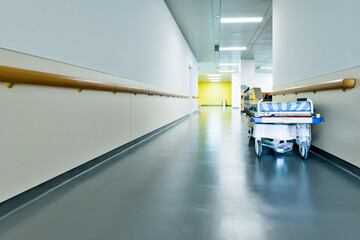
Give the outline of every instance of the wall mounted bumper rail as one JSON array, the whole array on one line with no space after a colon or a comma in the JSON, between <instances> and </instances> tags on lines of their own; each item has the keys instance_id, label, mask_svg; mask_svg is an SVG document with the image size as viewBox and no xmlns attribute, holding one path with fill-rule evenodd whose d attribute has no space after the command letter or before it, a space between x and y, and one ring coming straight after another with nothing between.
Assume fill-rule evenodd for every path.
<instances>
[{"instance_id":1,"label":"wall mounted bumper rail","mask_svg":"<svg viewBox=\"0 0 360 240\"><path fill-rule=\"evenodd\" d=\"M8 88L12 88L14 84L24 84L37 85L58 87L71 88L77 89L80 93L83 90L90 90L107 91L115 93L118 92L124 93L143 94L151 96L153 95L162 96L184 98L189 98L189 96L185 95L171 93L152 90L136 87L129 86L113 83L109 83L103 82L68 76L36 71L24 69L5 66L0 66L0 82L5 82Z\"/></svg>"},{"instance_id":2,"label":"wall mounted bumper rail","mask_svg":"<svg viewBox=\"0 0 360 240\"><path fill-rule=\"evenodd\" d=\"M293 94L308 92L313 92L315 93L319 91L329 90L338 89L342 89L344 92L347 88L348 89L354 88L356 84L356 79L354 78L348 78L344 79L340 79L331 81L327 81L322 83L315 84L289 88L271 92L272 95L274 96L278 95Z\"/></svg>"}]
</instances>

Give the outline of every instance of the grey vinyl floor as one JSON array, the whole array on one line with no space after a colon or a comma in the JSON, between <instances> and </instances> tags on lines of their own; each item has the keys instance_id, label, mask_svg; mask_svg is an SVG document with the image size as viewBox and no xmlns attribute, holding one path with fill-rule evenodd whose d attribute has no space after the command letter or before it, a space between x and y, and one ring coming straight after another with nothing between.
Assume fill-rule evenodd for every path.
<instances>
[{"instance_id":1,"label":"grey vinyl floor","mask_svg":"<svg viewBox=\"0 0 360 240\"><path fill-rule=\"evenodd\" d=\"M177 239L181 240L204 239L210 240L261 239L287 240L298 239L360 239L360 180L341 170L311 153L306 161L301 160L297 150L283 155L273 153L269 150L265 150L262 158L257 160L253 145L247 138L246 119L236 110L209 107L174 127L137 146L53 191L38 200L0 221L0 239L52 240L85 239L154 240L161 239L168 240Z\"/></svg>"}]
</instances>

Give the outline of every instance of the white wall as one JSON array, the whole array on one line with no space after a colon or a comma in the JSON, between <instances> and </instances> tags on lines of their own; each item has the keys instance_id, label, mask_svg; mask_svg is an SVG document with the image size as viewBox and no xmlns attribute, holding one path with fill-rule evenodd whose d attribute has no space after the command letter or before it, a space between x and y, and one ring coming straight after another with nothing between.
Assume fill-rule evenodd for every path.
<instances>
[{"instance_id":1,"label":"white wall","mask_svg":"<svg viewBox=\"0 0 360 240\"><path fill-rule=\"evenodd\" d=\"M263 93L264 92L271 92L273 87L273 74L271 73L255 73L255 77L254 84L255 87L260 87Z\"/></svg>"},{"instance_id":2,"label":"white wall","mask_svg":"<svg viewBox=\"0 0 360 240\"><path fill-rule=\"evenodd\" d=\"M143 87L155 90L188 94L192 91L197 97L197 63L165 4L162 0L150 0L102 1L34 1L16 0L14 1L3 1L0 10L0 48L0 65L9 66L78 77L94 80ZM189 114L189 100L197 108L195 100L120 93L114 94L107 92L85 90L79 93L74 89L34 86L17 84L11 89L6 88L4 83L0 83L0 114L1 118L0 131L0 157L1 161L0 176L0 202L1 202L139 137L164 125ZM189 74L189 66L196 70ZM26 54L20 52L38 55L39 57ZM3 48L13 49L19 52L8 50Z\"/></svg>"},{"instance_id":3,"label":"white wall","mask_svg":"<svg viewBox=\"0 0 360 240\"><path fill-rule=\"evenodd\" d=\"M253 60L241 60L240 63L239 67L240 75L240 83L241 85L245 85L251 88L254 87L260 87L263 93L264 92L271 92L273 87L273 77L272 73L255 73L255 61Z\"/></svg>"},{"instance_id":4,"label":"white wall","mask_svg":"<svg viewBox=\"0 0 360 240\"><path fill-rule=\"evenodd\" d=\"M240 78L239 73L233 73L232 76L232 107L235 108L239 108L240 106L241 89L240 82Z\"/></svg>"},{"instance_id":5,"label":"white wall","mask_svg":"<svg viewBox=\"0 0 360 240\"><path fill-rule=\"evenodd\" d=\"M294 0L274 0L273 4L274 76L274 89L277 90L289 87L299 86L317 83L330 80L354 77L360 80L360 46L358 42L360 34L357 30L359 28L360 16L358 12L360 1L354 0L332 1L321 0L317 1L307 0L300 1ZM355 88L344 92L340 90L323 91L319 92L298 94L297 97L307 97L313 100L316 109L325 119L325 123L313 125L313 145L318 147L355 165L360 167L360 161L358 155L358 143L360 139L360 131L358 124L360 117L360 105L356 103L360 102L360 88L358 83ZM293 101L297 98L294 94L284 96L276 96L274 101Z\"/></svg>"},{"instance_id":6,"label":"white wall","mask_svg":"<svg viewBox=\"0 0 360 240\"><path fill-rule=\"evenodd\" d=\"M32 1L24 0L2 0L0 11L0 47L14 50L84 67L167 88L188 93L189 89L189 83L183 80L188 78L188 65L197 70L197 63L191 51L163 0L130 0L114 1L88 0L36 0Z\"/></svg>"},{"instance_id":7,"label":"white wall","mask_svg":"<svg viewBox=\"0 0 360 240\"><path fill-rule=\"evenodd\" d=\"M359 40L360 34L359 30L360 16L359 12L360 6L360 0L300 0L273 0L273 25L274 77L276 86L312 77L342 70L360 65L360 47Z\"/></svg>"},{"instance_id":8,"label":"white wall","mask_svg":"<svg viewBox=\"0 0 360 240\"><path fill-rule=\"evenodd\" d=\"M198 97L198 71L197 67L196 69L190 66L189 67L189 76L190 88L189 95L191 98L190 102L189 103L189 113L192 114L198 110L198 99L192 97Z\"/></svg>"},{"instance_id":9,"label":"white wall","mask_svg":"<svg viewBox=\"0 0 360 240\"><path fill-rule=\"evenodd\" d=\"M241 60L239 65L240 81L240 85L246 85L250 87L254 87L255 75L255 64L254 60Z\"/></svg>"}]
</instances>

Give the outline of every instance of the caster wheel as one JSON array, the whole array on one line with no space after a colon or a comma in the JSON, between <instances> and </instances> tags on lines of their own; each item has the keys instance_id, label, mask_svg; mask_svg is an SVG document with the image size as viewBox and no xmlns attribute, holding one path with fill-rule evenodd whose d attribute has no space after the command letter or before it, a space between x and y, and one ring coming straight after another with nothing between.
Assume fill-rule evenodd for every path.
<instances>
[{"instance_id":1,"label":"caster wheel","mask_svg":"<svg viewBox=\"0 0 360 240\"><path fill-rule=\"evenodd\" d=\"M255 151L258 157L260 158L262 154L262 151L263 149L261 140L256 140L255 145Z\"/></svg>"},{"instance_id":2,"label":"caster wheel","mask_svg":"<svg viewBox=\"0 0 360 240\"><path fill-rule=\"evenodd\" d=\"M253 127L249 127L248 130L248 138L251 138L253 134Z\"/></svg>"},{"instance_id":3,"label":"caster wheel","mask_svg":"<svg viewBox=\"0 0 360 240\"><path fill-rule=\"evenodd\" d=\"M299 145L299 150L300 154L303 159L307 159L308 155L308 147L304 145Z\"/></svg>"}]
</instances>

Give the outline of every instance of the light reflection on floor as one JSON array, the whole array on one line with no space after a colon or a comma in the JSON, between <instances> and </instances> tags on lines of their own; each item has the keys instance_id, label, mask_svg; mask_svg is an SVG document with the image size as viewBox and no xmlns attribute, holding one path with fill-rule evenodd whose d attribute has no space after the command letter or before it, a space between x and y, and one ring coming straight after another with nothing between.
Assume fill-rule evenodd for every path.
<instances>
[{"instance_id":1,"label":"light reflection on floor","mask_svg":"<svg viewBox=\"0 0 360 240\"><path fill-rule=\"evenodd\" d=\"M360 181L310 153L308 160L302 160L297 150L282 155L265 148L260 160L254 153L254 142L249 141L247 135L247 118L231 108L205 107L198 113L174 127L72 181L12 215L0 223L0 240L17 239L87 239L118 239L127 240L134 239L195 240L274 239L278 240L309 239L357 239L360 234Z\"/></svg>"}]
</instances>

